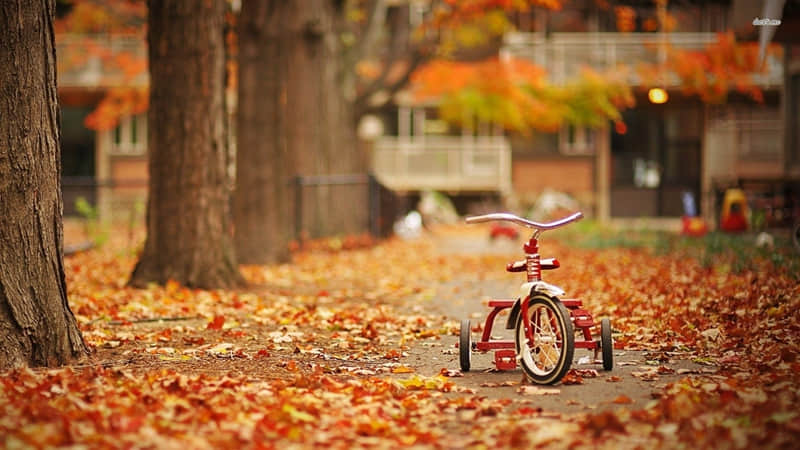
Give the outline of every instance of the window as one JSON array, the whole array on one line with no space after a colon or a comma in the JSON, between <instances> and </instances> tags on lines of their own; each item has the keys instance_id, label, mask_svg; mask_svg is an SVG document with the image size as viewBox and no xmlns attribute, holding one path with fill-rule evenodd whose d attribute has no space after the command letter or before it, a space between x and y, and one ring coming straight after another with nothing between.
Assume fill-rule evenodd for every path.
<instances>
[{"instance_id":1,"label":"window","mask_svg":"<svg viewBox=\"0 0 800 450\"><path fill-rule=\"evenodd\" d=\"M569 155L590 155L594 154L594 134L592 130L582 127L571 125L566 125L561 130L559 138L559 148L562 154Z\"/></svg>"},{"instance_id":2,"label":"window","mask_svg":"<svg viewBox=\"0 0 800 450\"><path fill-rule=\"evenodd\" d=\"M761 110L743 109L737 111L737 120L735 124L739 160L764 161L780 161L782 149L782 130L779 113L777 109L770 108Z\"/></svg>"},{"instance_id":3,"label":"window","mask_svg":"<svg viewBox=\"0 0 800 450\"><path fill-rule=\"evenodd\" d=\"M114 128L113 135L113 141L116 146L120 145L122 141L121 136L122 132L121 131L121 127L119 124L118 126Z\"/></svg>"},{"instance_id":4,"label":"window","mask_svg":"<svg viewBox=\"0 0 800 450\"><path fill-rule=\"evenodd\" d=\"M141 114L137 115L122 117L117 125L112 131L111 154L116 155L144 155L146 151L147 135L146 122L147 124L146 114Z\"/></svg>"},{"instance_id":5,"label":"window","mask_svg":"<svg viewBox=\"0 0 800 450\"><path fill-rule=\"evenodd\" d=\"M787 127L791 134L789 143L790 147L789 152L789 160L796 164L800 163L800 74L791 75L790 88L790 96L789 113L787 117Z\"/></svg>"},{"instance_id":6,"label":"window","mask_svg":"<svg viewBox=\"0 0 800 450\"><path fill-rule=\"evenodd\" d=\"M136 146L139 140L138 137L137 128L138 116L132 116L130 119L130 133L131 141L130 141L133 146Z\"/></svg>"}]
</instances>

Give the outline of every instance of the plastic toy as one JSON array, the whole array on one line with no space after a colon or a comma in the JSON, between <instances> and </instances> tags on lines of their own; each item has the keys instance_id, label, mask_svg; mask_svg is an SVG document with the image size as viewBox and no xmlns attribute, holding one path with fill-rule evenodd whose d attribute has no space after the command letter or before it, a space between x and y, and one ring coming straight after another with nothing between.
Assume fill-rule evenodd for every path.
<instances>
[{"instance_id":1,"label":"plastic toy","mask_svg":"<svg viewBox=\"0 0 800 450\"><path fill-rule=\"evenodd\" d=\"M471 325L468 319L462 320L460 326L459 353L461 370L470 371L472 352L495 351L495 364L498 370L515 370L518 360L527 378L537 384L554 384L561 380L571 366L575 347L594 350L595 359L602 352L603 369L610 371L613 367L613 344L609 318L601 320L599 339L593 340L591 330L597 325L590 312L582 308L582 301L578 299L564 299L564 290L542 280L541 271L561 267L556 258L540 259L538 239L542 231L555 229L581 219L583 215L579 212L551 223L539 223L506 213L496 213L466 218L468 224L492 221L505 221L533 229L533 234L523 247L525 259L507 264L506 270L510 272L526 272L526 282L521 285L518 299L491 299L488 304L491 309L486 319L480 339L473 343ZM492 330L495 319L500 312L509 308L510 313L505 329L515 329L513 340L492 339ZM581 334L576 341L576 333Z\"/></svg>"},{"instance_id":2,"label":"plastic toy","mask_svg":"<svg viewBox=\"0 0 800 450\"><path fill-rule=\"evenodd\" d=\"M519 237L519 233L516 228L507 225L501 224L493 224L490 230L490 240L496 239L500 237L504 237L513 240L517 240Z\"/></svg>"},{"instance_id":3,"label":"plastic toy","mask_svg":"<svg viewBox=\"0 0 800 450\"><path fill-rule=\"evenodd\" d=\"M734 233L746 231L748 227L748 222L749 210L746 197L743 191L739 189L728 189L724 195L719 228L724 231Z\"/></svg>"}]
</instances>

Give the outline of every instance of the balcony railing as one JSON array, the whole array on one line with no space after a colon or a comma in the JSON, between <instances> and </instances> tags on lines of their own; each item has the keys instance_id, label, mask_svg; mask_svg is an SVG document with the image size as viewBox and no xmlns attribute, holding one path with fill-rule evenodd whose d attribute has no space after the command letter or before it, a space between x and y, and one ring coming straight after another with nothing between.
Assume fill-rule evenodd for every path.
<instances>
[{"instance_id":1,"label":"balcony railing","mask_svg":"<svg viewBox=\"0 0 800 450\"><path fill-rule=\"evenodd\" d=\"M556 84L563 84L579 73L580 69L587 66L597 70L612 70L621 65L635 66L640 63L657 63L660 57L659 53L665 44L677 49L692 50L701 50L718 39L716 33L696 32L681 32L661 34L657 33L624 33L602 32L568 33L552 33L548 36L542 33L518 33L509 33L505 36L503 51L508 55L529 60L547 69L550 74L550 81ZM753 74L754 83L764 86L780 86L783 81L783 71L781 59L770 56L767 60L768 70L763 74ZM634 85L639 85L642 81L635 71L629 71L629 82ZM676 77L665 80L669 86L679 83Z\"/></svg>"},{"instance_id":2,"label":"balcony railing","mask_svg":"<svg viewBox=\"0 0 800 450\"><path fill-rule=\"evenodd\" d=\"M502 137L433 137L428 136L407 138L386 137L378 140L373 153L373 171L382 183L393 190L402 191L436 190L452 192L475 191L492 191L506 193L511 190L511 150L508 141Z\"/></svg>"},{"instance_id":3,"label":"balcony railing","mask_svg":"<svg viewBox=\"0 0 800 450\"><path fill-rule=\"evenodd\" d=\"M89 88L123 86L147 86L150 81L146 67L137 71L136 66L147 62L147 50L144 37L95 34L57 34L56 45L58 69L58 87L84 87Z\"/></svg>"}]
</instances>

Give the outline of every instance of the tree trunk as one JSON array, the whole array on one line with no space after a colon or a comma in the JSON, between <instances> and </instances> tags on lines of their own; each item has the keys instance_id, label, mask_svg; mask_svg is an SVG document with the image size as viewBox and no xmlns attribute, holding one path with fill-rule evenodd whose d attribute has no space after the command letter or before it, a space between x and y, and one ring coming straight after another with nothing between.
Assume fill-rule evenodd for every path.
<instances>
[{"instance_id":1,"label":"tree trunk","mask_svg":"<svg viewBox=\"0 0 800 450\"><path fill-rule=\"evenodd\" d=\"M87 350L67 301L63 256L63 245L59 114L56 83L56 59L53 25L55 0L13 0L0 2L0 76L0 338L0 370L23 365L46 366L65 364L86 354Z\"/></svg>"},{"instance_id":2,"label":"tree trunk","mask_svg":"<svg viewBox=\"0 0 800 450\"><path fill-rule=\"evenodd\" d=\"M149 180L149 195L147 213L147 237L144 250L131 278L130 285L142 287L151 282L163 284L172 279L186 286L201 288L227 288L241 284L232 238L230 207L231 182L226 170L227 150L224 92L224 44L223 33L225 4L223 0L200 2L193 0L167 2L151 1L148 6L148 35L150 80L150 102L148 116Z\"/></svg>"},{"instance_id":3,"label":"tree trunk","mask_svg":"<svg viewBox=\"0 0 800 450\"><path fill-rule=\"evenodd\" d=\"M345 98L341 81L341 39L336 29L343 15L342 2L333 0L312 0L301 2L245 0L242 4L239 34L239 92L237 142L237 188L234 205L237 250L242 262L259 263L282 261L288 257L287 244L294 234L296 212L294 176L366 173L366 161L356 144L355 125L351 102ZM314 235L326 235L366 230L366 185L356 186L306 187L302 192L304 229Z\"/></svg>"}]
</instances>

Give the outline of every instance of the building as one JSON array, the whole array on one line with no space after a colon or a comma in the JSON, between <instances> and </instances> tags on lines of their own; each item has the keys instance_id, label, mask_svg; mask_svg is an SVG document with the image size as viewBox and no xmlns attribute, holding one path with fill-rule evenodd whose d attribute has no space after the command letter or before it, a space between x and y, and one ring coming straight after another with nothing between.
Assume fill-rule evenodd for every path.
<instances>
[{"instance_id":1,"label":"building","mask_svg":"<svg viewBox=\"0 0 800 450\"><path fill-rule=\"evenodd\" d=\"M394 98L394 108L383 119L383 135L373 145L373 170L384 184L402 193L433 189L456 195L516 197L528 202L546 188L571 193L597 218L674 217L684 214L683 193L690 192L702 214L713 220L724 188L743 185L763 208L777 211L795 207L800 166L800 47L795 36L799 0L786 0L786 23L779 27L775 39L783 48L783 57L769 56L767 72L754 76L765 97L761 104L732 92L725 104L711 105L682 93L675 78L665 78L660 85L670 96L666 103L654 104L648 98L649 85L632 71L629 81L636 95L636 107L624 112L625 131L610 126L595 130L566 126L556 133L540 133L526 137L509 135L490 123L476 123L470 128L458 129L438 119L436 104L420 104L403 94ZM126 218L145 199L147 183L146 114L123 114L115 127L95 131L86 127L86 118L102 99L119 87L147 87L147 71L131 76L113 62L124 58L146 60L146 46L142 35L61 35L56 36L59 66L59 91L62 107L63 178L65 213L74 213L75 200L82 196L97 206L102 216ZM596 0L570 0L562 11L522 13L513 18L518 30L505 36L498 53L526 59L548 69L551 83L567 82L584 64L602 70L614 69L621 63L658 62L666 46L678 49L701 49L717 40L717 33L734 29L741 38L758 39L752 20L759 16L759 3L743 0L670 0L667 11L678 22L671 32L643 31L660 14L653 0L613 2L633 10L633 32L617 32L619 16L611 6L605 9Z\"/></svg>"},{"instance_id":2,"label":"building","mask_svg":"<svg viewBox=\"0 0 800 450\"><path fill-rule=\"evenodd\" d=\"M793 43L784 43L782 56L768 55L766 71L751 77L765 97L760 103L732 91L724 104L707 104L695 96L684 95L676 77L666 77L653 87L631 70L628 80L636 96L636 106L622 113L626 129L604 128L597 131L566 126L557 133L539 134L531 138L513 136L467 139L461 148L470 149L482 142L496 142L493 157L486 146L484 173L496 173L493 191L504 193L512 191L520 197L532 196L548 188L571 193L600 219L643 217L676 217L684 214L684 194L690 193L702 215L714 220L721 192L729 186L743 186L777 223L797 202L798 159L798 88L800 47ZM660 13L654 1L614 2L633 11L631 32L617 32L619 16L613 7L603 9L594 1L571 1L559 12L519 14L515 19L519 31L506 35L499 53L527 59L548 69L551 83L566 83L584 64L599 70L612 70L620 64L656 63L664 57L665 49L700 50L717 41L718 33L733 30L745 37L755 29L751 22L759 13L748 8L761 2L725 1L684 1L669 1L667 12L676 22L671 32L644 31ZM403 104L401 100L398 115L398 127L398 136L378 141L376 156L378 175L383 169L381 162L395 156L394 167L406 167L405 161L425 156L426 142L435 143L431 150L459 146L459 137L443 135L430 105ZM668 93L668 102L656 105L647 98L651 87L663 88ZM463 193L475 192L476 186L451 184L441 190ZM469 152L460 166L465 176L471 179ZM414 177L410 175L397 185L407 190ZM496 135L486 123L480 136ZM506 165L505 149L510 149L512 164ZM786 9L797 8L797 2L788 1ZM739 25L737 19L751 16L748 22ZM498 182L510 177L511 186ZM396 183L387 175L386 182L391 186Z\"/></svg>"},{"instance_id":3,"label":"building","mask_svg":"<svg viewBox=\"0 0 800 450\"><path fill-rule=\"evenodd\" d=\"M143 36L118 35L56 34L56 45L58 68L58 88L62 119L62 185L65 215L77 215L76 200L83 198L96 208L102 219L111 219L114 210L117 218L126 219L144 204L147 186L147 124L146 113L130 114L123 112L113 113L115 125L94 130L87 125L87 120L103 99L123 89L145 90L149 82L147 70L128 70L121 62L147 61L146 48Z\"/></svg>"}]
</instances>

